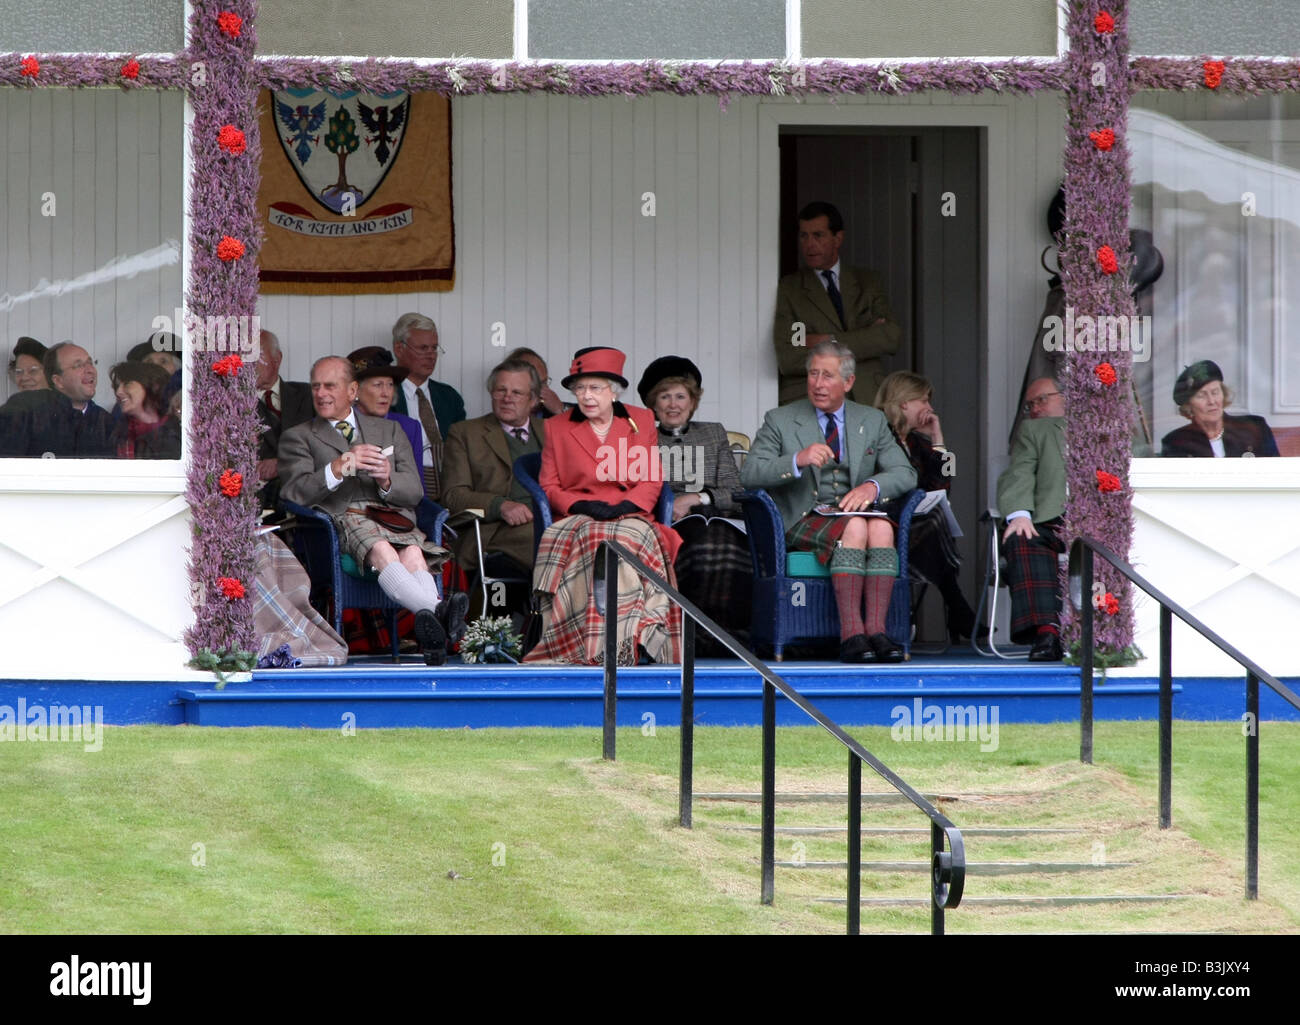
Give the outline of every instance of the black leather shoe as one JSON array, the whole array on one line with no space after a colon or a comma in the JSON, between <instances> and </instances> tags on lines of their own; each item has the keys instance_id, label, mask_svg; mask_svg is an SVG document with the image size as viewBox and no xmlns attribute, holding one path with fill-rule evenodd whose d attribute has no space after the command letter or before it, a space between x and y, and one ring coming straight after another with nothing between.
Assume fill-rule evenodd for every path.
<instances>
[{"instance_id":1,"label":"black leather shoe","mask_svg":"<svg viewBox=\"0 0 1300 1025\"><path fill-rule=\"evenodd\" d=\"M416 612L414 626L416 638L427 665L441 665L445 663L446 655L446 633L433 610L423 609Z\"/></svg>"},{"instance_id":2,"label":"black leather shoe","mask_svg":"<svg viewBox=\"0 0 1300 1025\"><path fill-rule=\"evenodd\" d=\"M874 662L876 657L869 640L863 633L851 637L841 643L839 657L841 662L852 664L858 664Z\"/></svg>"},{"instance_id":3,"label":"black leather shoe","mask_svg":"<svg viewBox=\"0 0 1300 1025\"><path fill-rule=\"evenodd\" d=\"M904 660L903 650L884 633L872 634L868 639L877 661L883 663L898 663Z\"/></svg>"},{"instance_id":4,"label":"black leather shoe","mask_svg":"<svg viewBox=\"0 0 1300 1025\"><path fill-rule=\"evenodd\" d=\"M445 632L445 645L449 647L459 643L466 631L466 617L469 605L468 596L462 592L452 592L438 606L435 613Z\"/></svg>"},{"instance_id":5,"label":"black leather shoe","mask_svg":"<svg viewBox=\"0 0 1300 1025\"><path fill-rule=\"evenodd\" d=\"M1029 661L1053 662L1063 660L1063 651L1061 641L1057 633L1045 632L1037 635L1028 656Z\"/></svg>"}]
</instances>

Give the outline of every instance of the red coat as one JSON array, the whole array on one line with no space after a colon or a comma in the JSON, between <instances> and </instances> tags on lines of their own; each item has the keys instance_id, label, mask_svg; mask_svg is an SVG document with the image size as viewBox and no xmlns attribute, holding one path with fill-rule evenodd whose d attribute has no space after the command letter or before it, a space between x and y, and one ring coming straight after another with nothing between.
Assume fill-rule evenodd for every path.
<instances>
[{"instance_id":1,"label":"red coat","mask_svg":"<svg viewBox=\"0 0 1300 1025\"><path fill-rule=\"evenodd\" d=\"M653 415L649 410L616 402L610 432L602 442L579 409L548 419L539 482L546 494L556 520L564 516L575 502L594 500L616 505L627 500L635 503L651 521L663 487L658 448L658 435ZM657 531L669 561L674 560L681 540L674 530L657 525Z\"/></svg>"}]
</instances>

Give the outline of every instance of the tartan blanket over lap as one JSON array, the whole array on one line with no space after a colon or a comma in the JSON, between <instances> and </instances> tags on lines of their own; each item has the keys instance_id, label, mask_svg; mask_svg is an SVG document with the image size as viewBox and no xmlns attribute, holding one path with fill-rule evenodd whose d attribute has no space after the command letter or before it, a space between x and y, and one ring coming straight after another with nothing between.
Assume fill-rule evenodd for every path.
<instances>
[{"instance_id":1,"label":"tartan blanket over lap","mask_svg":"<svg viewBox=\"0 0 1300 1025\"><path fill-rule=\"evenodd\" d=\"M746 535L722 517L705 518L694 514L674 525L683 540L674 567L682 594L718 623L734 633L748 630L751 622L753 587L752 560ZM701 638L697 632L697 646Z\"/></svg>"},{"instance_id":2,"label":"tartan blanket over lap","mask_svg":"<svg viewBox=\"0 0 1300 1025\"><path fill-rule=\"evenodd\" d=\"M254 627L259 639L257 654L260 659L286 645L304 667L343 665L347 660L347 647L343 640L309 603L310 582L306 572L288 547L272 532L256 537L253 599Z\"/></svg>"},{"instance_id":3,"label":"tartan blanket over lap","mask_svg":"<svg viewBox=\"0 0 1300 1025\"><path fill-rule=\"evenodd\" d=\"M671 562L666 559L654 525L636 516L598 522L581 514L558 520L542 536L534 569L534 585L542 615L543 631L540 643L527 655L526 662L545 661L586 665L603 664L604 617L597 612L593 592L594 569L599 545L606 540L616 541L674 587L678 586ZM624 563L620 563L618 587L618 665L635 665L639 643L655 662L681 662L681 610Z\"/></svg>"}]
</instances>

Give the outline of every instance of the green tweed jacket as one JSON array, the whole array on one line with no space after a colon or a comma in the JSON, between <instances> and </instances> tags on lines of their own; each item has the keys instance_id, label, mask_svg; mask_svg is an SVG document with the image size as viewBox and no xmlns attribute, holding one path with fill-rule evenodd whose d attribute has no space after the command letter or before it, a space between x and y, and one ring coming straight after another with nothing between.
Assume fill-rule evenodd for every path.
<instances>
[{"instance_id":1,"label":"green tweed jacket","mask_svg":"<svg viewBox=\"0 0 1300 1025\"><path fill-rule=\"evenodd\" d=\"M1027 510L1035 523L1044 522L1063 515L1066 497L1065 419L1061 417L1022 420L1015 436L1010 464L999 477L997 489L997 506L1002 516L1018 510Z\"/></svg>"},{"instance_id":2,"label":"green tweed jacket","mask_svg":"<svg viewBox=\"0 0 1300 1025\"><path fill-rule=\"evenodd\" d=\"M768 411L742 467L741 480L744 487L768 489L778 509L787 531L814 506L818 471L816 467L804 467L800 476L794 476L793 460L796 453L808 446L825 440L814 405L806 398ZM845 441L851 488L874 478L880 485L880 499L897 498L916 487L916 473L905 452L896 442L883 413L871 407L851 401L845 401Z\"/></svg>"}]
</instances>

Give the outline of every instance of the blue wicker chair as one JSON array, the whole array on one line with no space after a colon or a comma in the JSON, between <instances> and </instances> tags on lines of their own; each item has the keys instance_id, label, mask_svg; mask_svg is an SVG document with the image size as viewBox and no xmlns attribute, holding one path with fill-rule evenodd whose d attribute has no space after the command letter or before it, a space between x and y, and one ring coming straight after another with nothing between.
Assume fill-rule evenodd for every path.
<instances>
[{"instance_id":1,"label":"blue wicker chair","mask_svg":"<svg viewBox=\"0 0 1300 1025\"><path fill-rule=\"evenodd\" d=\"M754 583L751 640L752 646L771 645L775 661L782 661L785 646L793 643L840 638L839 621L830 575L810 553L787 553L782 518L769 493L762 489L738 493L746 523L754 569ZM894 586L886 619L886 633L910 657L911 635L911 613L908 547L912 514L926 493L916 488L903 499L896 536L900 572Z\"/></svg>"},{"instance_id":2,"label":"blue wicker chair","mask_svg":"<svg viewBox=\"0 0 1300 1025\"><path fill-rule=\"evenodd\" d=\"M350 555L340 552L337 533L332 519L327 513L284 500L283 506L297 521L293 527L293 546L312 583L311 600L326 615L329 597L333 598L333 627L341 635L344 608L379 609L388 613L393 661L399 661L398 616L405 610L385 594L377 582L377 575L369 570L362 572ZM449 512L425 497L416 509L418 527L436 544L442 544L443 528Z\"/></svg>"},{"instance_id":3,"label":"blue wicker chair","mask_svg":"<svg viewBox=\"0 0 1300 1025\"><path fill-rule=\"evenodd\" d=\"M529 453L518 458L514 464L514 476L528 491L534 501L534 554L536 555L543 532L553 523L553 515L546 496L538 481L542 458L540 453ZM662 488L655 516L659 523L668 524L672 523L673 492L666 482Z\"/></svg>"}]
</instances>

